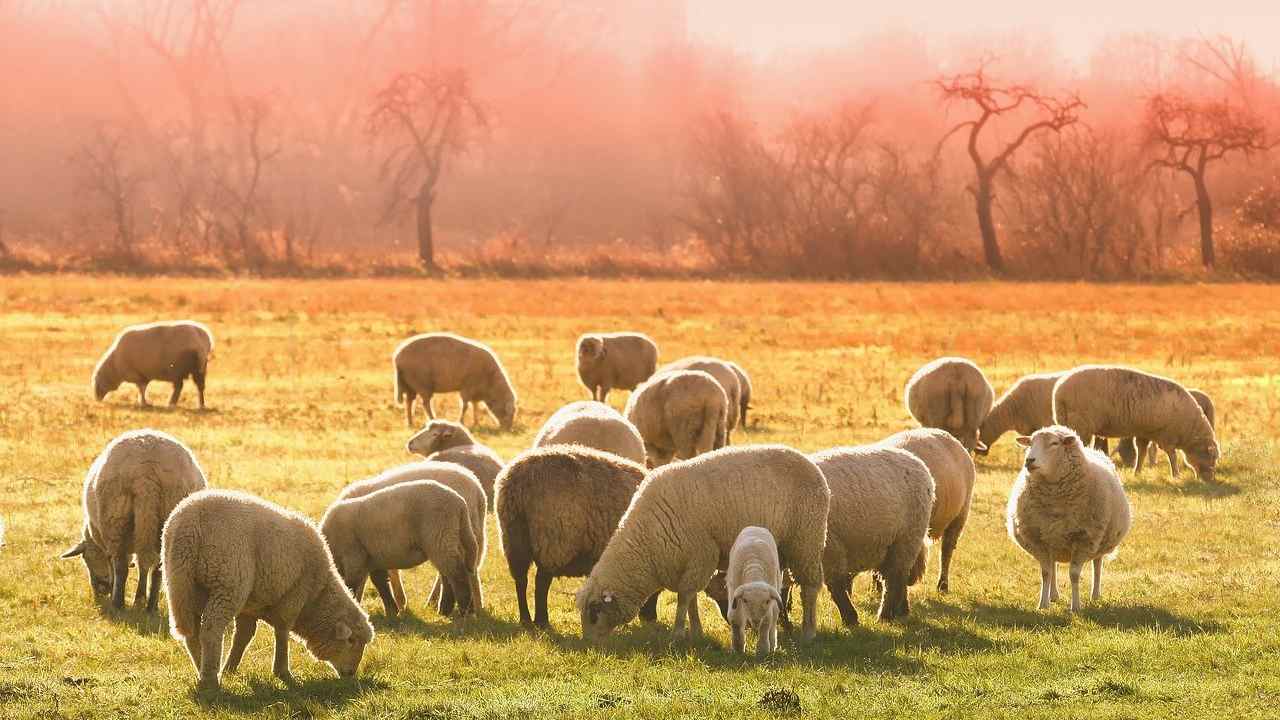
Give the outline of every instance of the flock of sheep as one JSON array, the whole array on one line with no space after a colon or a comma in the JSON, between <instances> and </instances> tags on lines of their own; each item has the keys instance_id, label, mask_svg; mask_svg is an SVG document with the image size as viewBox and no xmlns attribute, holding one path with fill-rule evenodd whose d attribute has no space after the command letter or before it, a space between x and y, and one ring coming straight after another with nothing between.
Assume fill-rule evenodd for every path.
<instances>
[{"instance_id":1,"label":"flock of sheep","mask_svg":"<svg viewBox=\"0 0 1280 720\"><path fill-rule=\"evenodd\" d=\"M751 401L750 376L737 364L710 357L691 357L658 368L658 346L640 333L592 334L578 339L578 374L594 399L567 404L544 423L531 449L506 463L460 424L470 406L477 421L481 403L509 430L516 412L516 393L496 353L479 342L444 333L413 336L394 351L395 391L412 429L415 399L422 398L429 422L407 442L408 450L425 458L342 488L319 522L246 493L209 489L199 463L179 440L153 429L128 432L113 440L90 467L83 489L84 535L63 557L83 557L93 590L121 608L131 560L140 571L134 603L155 611L161 581L167 593L172 635L184 642L203 687L218 687L221 673L235 671L261 619L275 630L275 675L290 684L288 639L293 633L342 676L354 675L374 630L359 602L370 580L389 616L407 607L399 572L428 562L440 573L427 602L442 614L473 613L484 606L479 570L486 554L485 515L494 510L524 625L548 626L548 590L555 577L586 577L576 599L584 637L596 640L636 617L655 622L659 592L676 592L675 634L701 633L697 593L708 593L732 627L733 649L744 650L747 630L756 630L760 654L776 650L778 624L789 627L790 589L800 587L803 641L815 637L817 597L825 585L846 626L859 622L849 594L856 574L872 571L881 596L878 617L887 621L909 613L908 588L924 575L930 539L942 539L938 591L947 593L953 554L970 512L978 455L1011 429L1027 450L1007 506L1008 535L1041 565L1041 609L1057 599L1056 565L1069 564L1072 612L1080 608L1079 581L1084 563L1093 563L1093 599L1100 597L1102 560L1116 550L1130 527L1130 507L1114 465L1102 448L1114 437L1139 465L1151 443L1167 452L1176 477L1179 450L1203 480L1213 481L1218 455L1211 403L1170 380L1123 367L1086 365L1061 374L1026 376L997 401L980 368L961 358L942 358L922 367L906 384L905 405L921 425L871 445L834 448L810 455L779 445L729 446L734 429L745 424ZM93 387L99 401L126 381L136 385L144 405L149 381L173 382L172 405L191 376L202 396L213 336L201 324L185 321L130 327L122 332L94 370ZM434 418L432 396L456 391L463 401L460 422ZM632 391L622 414L602 402L615 388ZM533 613L527 601L529 566L535 567ZM232 648L223 662L223 634L234 623Z\"/></svg>"}]
</instances>

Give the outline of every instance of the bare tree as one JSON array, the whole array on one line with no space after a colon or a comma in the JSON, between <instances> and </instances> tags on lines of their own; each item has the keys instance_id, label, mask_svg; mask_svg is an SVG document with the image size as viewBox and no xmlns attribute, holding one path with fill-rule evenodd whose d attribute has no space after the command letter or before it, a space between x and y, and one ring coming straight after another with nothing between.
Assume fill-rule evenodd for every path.
<instances>
[{"instance_id":1,"label":"bare tree","mask_svg":"<svg viewBox=\"0 0 1280 720\"><path fill-rule=\"evenodd\" d=\"M217 174L215 183L226 209L226 220L221 227L225 254L230 255L233 250L254 266L260 266L265 259L263 250L255 235L261 200L261 186L266 166L280 154L281 146L269 143L264 136L266 123L271 113L271 107L266 99L257 97L243 97L231 99L230 112L235 134L227 167Z\"/></svg>"},{"instance_id":2,"label":"bare tree","mask_svg":"<svg viewBox=\"0 0 1280 720\"><path fill-rule=\"evenodd\" d=\"M135 220L135 205L140 176L128 167L126 156L129 144L124 133L100 125L91 137L74 153L72 160L79 165L83 186L87 192L105 205L112 224L114 251L122 258L131 259L135 256L137 236Z\"/></svg>"},{"instance_id":3,"label":"bare tree","mask_svg":"<svg viewBox=\"0 0 1280 720\"><path fill-rule=\"evenodd\" d=\"M381 174L390 184L391 197L383 219L393 216L404 203L411 201L415 205L419 260L427 270L436 270L432 212L438 185L448 159L466 150L476 130L487 127L487 114L473 94L467 73L461 69L452 69L400 73L378 92L369 118L368 129L372 136L389 140L391 147L382 164Z\"/></svg>"},{"instance_id":4,"label":"bare tree","mask_svg":"<svg viewBox=\"0 0 1280 720\"><path fill-rule=\"evenodd\" d=\"M999 246L993 214L996 177L1005 169L1011 157L1027 140L1040 131L1058 132L1077 122L1085 103L1074 93L1058 96L1045 94L1027 86L1015 84L1004 86L993 84L985 74L985 68L981 65L977 70L937 80L937 86L945 103L958 101L975 106L979 115L975 118L959 123L948 131L938 145L944 144L953 134L967 130L967 151L976 172L976 183L969 188L974 197L986 263L995 272L1004 272L1004 262ZM979 144L984 131L1001 118L1024 115L1028 110L1035 117L1018 131L1011 141L999 143L997 152L989 158L984 156Z\"/></svg>"}]
</instances>

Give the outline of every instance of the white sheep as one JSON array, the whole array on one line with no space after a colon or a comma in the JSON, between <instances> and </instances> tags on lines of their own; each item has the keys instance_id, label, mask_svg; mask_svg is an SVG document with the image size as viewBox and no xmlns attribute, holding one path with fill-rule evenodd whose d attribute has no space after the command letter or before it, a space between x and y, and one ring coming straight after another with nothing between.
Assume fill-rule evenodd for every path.
<instances>
[{"instance_id":1,"label":"white sheep","mask_svg":"<svg viewBox=\"0 0 1280 720\"><path fill-rule=\"evenodd\" d=\"M990 410L994 399L994 392L980 369L971 360L955 357L942 357L923 366L909 379L904 392L905 403L910 413L922 426L938 428L948 431L969 451L985 452L987 448L978 439L980 425Z\"/></svg>"},{"instance_id":2,"label":"white sheep","mask_svg":"<svg viewBox=\"0 0 1280 720\"><path fill-rule=\"evenodd\" d=\"M545 447L551 445L577 445L615 454L643 465L646 457L644 441L636 427L614 408L597 401L577 401L560 408L544 424L535 438L533 447Z\"/></svg>"},{"instance_id":3,"label":"white sheep","mask_svg":"<svg viewBox=\"0 0 1280 720\"><path fill-rule=\"evenodd\" d=\"M742 389L738 372L727 362L718 358L703 356L689 356L661 366L654 375L661 375L681 371L701 371L710 375L721 387L725 395L728 410L723 445L730 444L732 433L737 426L741 412L741 403Z\"/></svg>"},{"instance_id":4,"label":"white sheep","mask_svg":"<svg viewBox=\"0 0 1280 720\"><path fill-rule=\"evenodd\" d=\"M1156 459L1156 448L1155 443L1148 439L1136 440L1130 437L1120 440L1117 446L1117 454L1125 467L1133 468L1135 473L1140 473L1145 464L1155 465ZM1212 400L1206 393L1198 389L1188 389L1189 394L1193 397L1204 413L1211 427L1216 430L1216 411ZM1170 465L1176 465L1177 458L1176 455L1169 457Z\"/></svg>"},{"instance_id":5,"label":"white sheep","mask_svg":"<svg viewBox=\"0 0 1280 720\"><path fill-rule=\"evenodd\" d=\"M244 493L206 490L191 494L177 506L163 528L164 575L173 638L184 641L203 688L217 688L224 630L234 621L235 635L222 673L235 672L261 618L275 630L274 674L287 684L294 684L289 668L289 637L296 632L313 656L330 664L342 677L353 677L374 632L366 614L357 604L336 571L332 557L316 526L307 517Z\"/></svg>"},{"instance_id":6,"label":"white sheep","mask_svg":"<svg viewBox=\"0 0 1280 720\"><path fill-rule=\"evenodd\" d=\"M407 427L413 428L413 408L416 397L421 397L429 419L435 418L432 402L434 393L459 392L461 397L460 423L464 421L468 404L473 407L473 422L478 422L478 403L483 402L505 431L512 430L516 408L516 395L507 373L493 350L481 343L449 333L433 333L414 336L401 343L393 354L396 400L404 402Z\"/></svg>"},{"instance_id":7,"label":"white sheep","mask_svg":"<svg viewBox=\"0 0 1280 720\"><path fill-rule=\"evenodd\" d=\"M1103 453L1085 447L1076 432L1061 426L1052 426L1018 438L1019 444L1027 448L1024 465L1011 490L1007 511L1007 529L1012 540L1039 562L1041 570L1040 609L1047 609L1052 601L1057 599L1056 562L1069 563L1072 594L1070 608L1072 612L1080 610L1079 586L1082 564L1093 561L1092 600L1100 599L1103 558L1113 555L1130 528L1131 520L1130 506L1113 463Z\"/></svg>"},{"instance_id":8,"label":"white sheep","mask_svg":"<svg viewBox=\"0 0 1280 720\"><path fill-rule=\"evenodd\" d=\"M436 419L430 421L408 441L406 448L409 453L421 455L425 460L454 463L468 469L475 475L486 495L488 507L493 508L494 482L504 463L501 457L487 446L477 442L465 426L449 420Z\"/></svg>"},{"instance_id":9,"label":"white sheep","mask_svg":"<svg viewBox=\"0 0 1280 720\"><path fill-rule=\"evenodd\" d=\"M657 375L637 388L630 396L624 412L626 419L636 427L643 439L649 467L659 467L675 459L688 459L724 446L727 434L727 420L730 406L722 387L710 374L700 371L675 371Z\"/></svg>"},{"instance_id":10,"label":"white sheep","mask_svg":"<svg viewBox=\"0 0 1280 720\"><path fill-rule=\"evenodd\" d=\"M91 586L96 594L110 594L113 606L122 608L131 559L136 557L139 574L134 604L140 607L145 600L148 612L156 611L161 581L161 535L164 522L183 498L206 487L205 475L191 452L180 440L160 431L145 429L125 433L113 439L94 461L85 478L82 497L84 523L81 542L62 554L63 558L82 557L87 567Z\"/></svg>"},{"instance_id":11,"label":"white sheep","mask_svg":"<svg viewBox=\"0 0 1280 720\"><path fill-rule=\"evenodd\" d=\"M128 326L122 330L96 365L93 375L94 398L100 401L125 382L137 385L140 405L148 405L146 394L148 384L152 381L170 382L174 385L168 406L177 405L186 378L191 377L197 389L199 409L205 409L204 394L208 361L213 349L213 336L209 329L199 322L184 320Z\"/></svg>"},{"instance_id":12,"label":"white sheep","mask_svg":"<svg viewBox=\"0 0 1280 720\"><path fill-rule=\"evenodd\" d=\"M764 528L749 525L740 532L730 551L726 579L727 591L729 598L727 616L732 628L732 647L735 652L745 652L745 637L748 627L756 628L757 634L757 656L763 656L777 650L777 624L783 604L781 593L783 577L776 543L771 533Z\"/></svg>"},{"instance_id":13,"label":"white sheep","mask_svg":"<svg viewBox=\"0 0 1280 720\"><path fill-rule=\"evenodd\" d=\"M1040 429L1054 424L1053 413L1053 387L1063 373L1052 373L1028 374L1018 379L993 405L980 426L979 445L984 447L978 454L984 454L1005 433L1012 431L1022 435L1029 435Z\"/></svg>"},{"instance_id":14,"label":"white sheep","mask_svg":"<svg viewBox=\"0 0 1280 720\"><path fill-rule=\"evenodd\" d=\"M578 373L583 385L591 392L593 401L605 402L611 390L616 389L632 390L653 375L657 364L658 348L655 342L646 335L639 333L622 332L618 333L596 333L583 335L577 340L576 355Z\"/></svg>"}]
</instances>

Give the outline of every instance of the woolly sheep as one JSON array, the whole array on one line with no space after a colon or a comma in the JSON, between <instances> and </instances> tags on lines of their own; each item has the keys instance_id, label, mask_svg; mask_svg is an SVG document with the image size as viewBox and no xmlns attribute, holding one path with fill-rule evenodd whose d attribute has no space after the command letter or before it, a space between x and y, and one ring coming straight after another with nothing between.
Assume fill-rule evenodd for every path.
<instances>
[{"instance_id":1,"label":"woolly sheep","mask_svg":"<svg viewBox=\"0 0 1280 720\"><path fill-rule=\"evenodd\" d=\"M978 439L979 427L993 405L994 391L980 369L971 360L955 357L943 357L922 366L907 383L904 394L906 405L910 413L922 426L938 428L948 431L969 451L985 452L988 448Z\"/></svg>"},{"instance_id":2,"label":"woolly sheep","mask_svg":"<svg viewBox=\"0 0 1280 720\"><path fill-rule=\"evenodd\" d=\"M653 375L657 364L658 348L655 342L646 335L638 333L597 333L580 336L576 348L577 370L582 383L591 393L593 399L604 403L612 389L632 390Z\"/></svg>"},{"instance_id":3,"label":"woolly sheep","mask_svg":"<svg viewBox=\"0 0 1280 720\"><path fill-rule=\"evenodd\" d=\"M1149 438L1170 455L1170 472L1176 480L1178 471L1175 449L1181 449L1200 478L1206 482L1214 482L1219 450L1213 428L1200 406L1187 390L1173 380L1126 367L1085 365L1068 372L1056 383L1054 393L1055 423L1071 428L1084 440L1094 437L1130 437Z\"/></svg>"},{"instance_id":4,"label":"woolly sheep","mask_svg":"<svg viewBox=\"0 0 1280 720\"><path fill-rule=\"evenodd\" d=\"M1125 467L1133 468L1135 472L1141 472L1145 460L1147 464L1155 464L1155 445L1151 440L1145 439L1138 441L1131 437L1120 440L1117 446L1117 453ZM1216 429L1215 406L1207 394L1197 389L1187 389L1204 413L1211 427ZM1177 457L1170 457L1171 464L1176 464ZM1137 453L1140 446L1142 454Z\"/></svg>"},{"instance_id":5,"label":"woolly sheep","mask_svg":"<svg viewBox=\"0 0 1280 720\"><path fill-rule=\"evenodd\" d=\"M786 447L765 445L723 449L652 471L641 485L604 552L576 596L585 639L601 639L615 627L634 618L640 605L662 587L679 593L674 633L683 634L686 615L692 636L702 632L695 595L706 586L716 568L727 569L729 551L742 528L752 525L768 529L776 539L782 568L789 569L802 590L804 641L812 640L816 632L816 599L823 580L823 552L831 494L821 471L801 453Z\"/></svg>"},{"instance_id":6,"label":"woolly sheep","mask_svg":"<svg viewBox=\"0 0 1280 720\"><path fill-rule=\"evenodd\" d=\"M937 429L916 429L898 433L882 441L883 445L905 450L923 461L934 481L934 499L927 533L932 540L942 539L938 588L944 594L949 590L949 571L953 554L970 512L976 475L973 459L963 446L948 433Z\"/></svg>"},{"instance_id":7,"label":"woolly sheep","mask_svg":"<svg viewBox=\"0 0 1280 720\"><path fill-rule=\"evenodd\" d=\"M530 450L515 458L498 477L496 506L502 546L513 579L522 624L546 628L549 624L547 596L554 577L579 577L587 575L603 552L646 473L641 465L615 455L578 446L561 445ZM535 565L534 616L530 616L527 598L529 565ZM643 620L656 620L656 592L639 611Z\"/></svg>"},{"instance_id":8,"label":"woolly sheep","mask_svg":"<svg viewBox=\"0 0 1280 720\"><path fill-rule=\"evenodd\" d=\"M753 392L751 382L749 377L745 370L738 364L731 361L727 363L737 376L739 383L740 390L739 405L739 425L745 429L747 425L748 413Z\"/></svg>"},{"instance_id":9,"label":"woolly sheep","mask_svg":"<svg viewBox=\"0 0 1280 720\"><path fill-rule=\"evenodd\" d=\"M637 388L630 396L624 411L625 418L636 427L643 439L646 457L650 468L668 464L673 458L688 459L724 446L727 434L727 420L730 407L722 387L710 374L700 371L677 371L657 375Z\"/></svg>"},{"instance_id":10,"label":"woolly sheep","mask_svg":"<svg viewBox=\"0 0 1280 720\"><path fill-rule=\"evenodd\" d=\"M782 605L781 590L783 579L776 542L770 532L765 528L750 526L740 532L730 551L726 579L729 598L728 619L732 627L732 647L735 652L745 652L745 633L749 626L757 630L757 655L762 656L777 650L777 624Z\"/></svg>"},{"instance_id":11,"label":"woolly sheep","mask_svg":"<svg viewBox=\"0 0 1280 720\"><path fill-rule=\"evenodd\" d=\"M658 369L655 374L660 375L680 371L702 371L712 376L724 391L728 409L724 445L729 444L733 430L737 427L740 414L742 390L738 373L725 361L716 358L703 356L690 356L667 364Z\"/></svg>"},{"instance_id":12,"label":"woolly sheep","mask_svg":"<svg viewBox=\"0 0 1280 720\"><path fill-rule=\"evenodd\" d=\"M171 635L184 642L203 688L217 688L224 630L234 620L234 639L222 673L235 672L261 618L275 630L274 674L288 685L294 684L289 667L289 635L296 632L313 656L330 664L342 677L354 677L365 648L375 635L371 624L338 575L332 557L316 526L307 517L244 493L208 489L190 495L177 506L164 527L163 546L166 590L169 602Z\"/></svg>"},{"instance_id":13,"label":"woolly sheep","mask_svg":"<svg viewBox=\"0 0 1280 720\"><path fill-rule=\"evenodd\" d=\"M1018 439L1019 444L1027 448L1024 465L1012 488L1007 509L1007 528L1012 541L1039 561L1041 572L1040 609L1045 609L1057 598L1056 563L1069 562L1072 593L1070 608L1073 612L1080 610L1079 583L1083 563L1093 561L1092 600L1100 599L1103 558L1113 554L1131 527L1130 507L1115 467L1104 454L1084 447L1080 438L1071 428L1052 426Z\"/></svg>"},{"instance_id":14,"label":"woolly sheep","mask_svg":"<svg viewBox=\"0 0 1280 720\"><path fill-rule=\"evenodd\" d=\"M611 453L643 465L645 461L645 450L644 441L636 427L617 411L601 402L593 401L579 401L564 406L550 417L542 427L532 445L538 447L561 444L568 445L578 445Z\"/></svg>"},{"instance_id":15,"label":"woolly sheep","mask_svg":"<svg viewBox=\"0 0 1280 720\"><path fill-rule=\"evenodd\" d=\"M406 447L408 452L422 456L427 460L452 463L463 466L474 474L484 491L489 509L493 507L494 481L504 464L500 456L488 447L477 442L465 426L449 420L437 419L428 422L426 426L409 440Z\"/></svg>"},{"instance_id":16,"label":"woolly sheep","mask_svg":"<svg viewBox=\"0 0 1280 720\"><path fill-rule=\"evenodd\" d=\"M482 556L468 503L458 492L437 482L428 480L398 483L363 496L336 502L327 509L320 523L321 532L331 551L339 574L357 599L361 598L365 581L371 578L389 616L396 616L398 604L392 593L387 570L412 568L430 562L449 586L464 615L482 607L482 596L477 572Z\"/></svg>"},{"instance_id":17,"label":"woolly sheep","mask_svg":"<svg viewBox=\"0 0 1280 720\"><path fill-rule=\"evenodd\" d=\"M141 405L148 406L146 394L148 384L153 381L169 382L174 385L168 405L176 407L186 378L191 377L197 389L199 409L205 409L204 395L207 366L213 347L213 336L209 329L199 322L183 320L129 326L122 330L96 365L92 379L95 397L99 402L125 382L137 385Z\"/></svg>"},{"instance_id":18,"label":"woolly sheep","mask_svg":"<svg viewBox=\"0 0 1280 720\"><path fill-rule=\"evenodd\" d=\"M1013 431L1021 435L1029 435L1042 428L1053 424L1053 386L1063 373L1041 373L1026 375L1020 378L996 401L980 425L979 446L986 446L978 453L985 455L988 449L1005 433Z\"/></svg>"},{"instance_id":19,"label":"woolly sheep","mask_svg":"<svg viewBox=\"0 0 1280 720\"><path fill-rule=\"evenodd\" d=\"M96 594L111 594L112 605L122 608L131 557L136 557L139 574L134 604L140 607L145 599L148 612L156 611L161 581L161 533L166 519L183 498L206 487L205 475L189 449L177 439L160 431L145 429L123 434L112 440L93 462L85 478L82 500L85 521L80 542L62 554L63 558L82 557L87 567L91 586Z\"/></svg>"},{"instance_id":20,"label":"woolly sheep","mask_svg":"<svg viewBox=\"0 0 1280 720\"><path fill-rule=\"evenodd\" d=\"M435 393L460 392L462 405L459 423L463 422L468 404L473 407L473 422L478 422L477 403L483 402L505 431L512 430L516 408L516 395L508 375L493 350L479 342L449 333L434 333L414 336L401 343L394 354L396 400L404 402L407 427L413 428L413 407L416 397L421 396L429 419L435 418L431 400Z\"/></svg>"}]
</instances>

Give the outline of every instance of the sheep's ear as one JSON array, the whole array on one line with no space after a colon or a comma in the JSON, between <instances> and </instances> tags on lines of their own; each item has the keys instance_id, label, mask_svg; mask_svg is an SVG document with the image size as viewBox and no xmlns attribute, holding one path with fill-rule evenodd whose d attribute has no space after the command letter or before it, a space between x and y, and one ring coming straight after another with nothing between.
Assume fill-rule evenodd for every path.
<instances>
[{"instance_id":1,"label":"sheep's ear","mask_svg":"<svg viewBox=\"0 0 1280 720\"><path fill-rule=\"evenodd\" d=\"M1031 437L1025 436L1020 436L1016 438L1017 444L1023 447L1030 447L1032 443Z\"/></svg>"},{"instance_id":2,"label":"sheep's ear","mask_svg":"<svg viewBox=\"0 0 1280 720\"><path fill-rule=\"evenodd\" d=\"M82 541L60 555L60 559L67 559L83 555L86 549L86 541Z\"/></svg>"},{"instance_id":3,"label":"sheep's ear","mask_svg":"<svg viewBox=\"0 0 1280 720\"><path fill-rule=\"evenodd\" d=\"M1066 447L1071 447L1079 442L1078 436L1069 434L1062 436L1061 440L1062 444Z\"/></svg>"},{"instance_id":4,"label":"sheep's ear","mask_svg":"<svg viewBox=\"0 0 1280 720\"><path fill-rule=\"evenodd\" d=\"M772 596L772 600L776 603L778 609L780 612L783 606L783 601L780 593L777 588L770 586L770 591Z\"/></svg>"},{"instance_id":5,"label":"sheep's ear","mask_svg":"<svg viewBox=\"0 0 1280 720\"><path fill-rule=\"evenodd\" d=\"M352 630L347 624L340 622L335 625L334 636L337 640L346 640L352 636Z\"/></svg>"}]
</instances>

